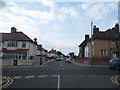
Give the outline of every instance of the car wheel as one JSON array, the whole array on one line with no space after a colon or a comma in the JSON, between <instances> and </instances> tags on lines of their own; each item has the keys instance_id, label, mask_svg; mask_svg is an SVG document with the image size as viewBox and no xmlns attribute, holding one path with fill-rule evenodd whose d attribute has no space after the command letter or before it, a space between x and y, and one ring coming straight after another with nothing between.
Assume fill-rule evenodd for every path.
<instances>
[{"instance_id":1,"label":"car wheel","mask_svg":"<svg viewBox=\"0 0 120 90\"><path fill-rule=\"evenodd\" d=\"M118 70L120 67L118 66L117 66L114 68Z\"/></svg>"}]
</instances>

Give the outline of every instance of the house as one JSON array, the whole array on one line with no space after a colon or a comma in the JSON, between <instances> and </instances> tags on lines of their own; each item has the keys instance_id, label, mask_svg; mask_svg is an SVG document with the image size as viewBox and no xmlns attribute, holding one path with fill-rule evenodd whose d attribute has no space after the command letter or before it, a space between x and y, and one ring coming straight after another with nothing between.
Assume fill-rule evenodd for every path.
<instances>
[{"instance_id":1,"label":"house","mask_svg":"<svg viewBox=\"0 0 120 90\"><path fill-rule=\"evenodd\" d=\"M57 51L53 49L48 52L48 57L51 58L57 58Z\"/></svg>"},{"instance_id":2,"label":"house","mask_svg":"<svg viewBox=\"0 0 120 90\"><path fill-rule=\"evenodd\" d=\"M19 65L28 64L30 64L30 61L33 60L35 55L36 55L37 47L37 40L35 37L34 41L27 36L27 35L22 32L18 32L16 28L14 27L11 28L11 33L0 33L0 38L1 36L0 43L0 57L2 60L2 64L5 65L14 65L15 63Z\"/></svg>"},{"instance_id":3,"label":"house","mask_svg":"<svg viewBox=\"0 0 120 90\"><path fill-rule=\"evenodd\" d=\"M115 57L120 57L120 35L119 28L119 24L116 24L115 27L114 27L111 29L109 29L105 31L99 31L99 28L98 28L95 26L94 25L92 38L89 38L89 35L85 35L85 39L79 46L79 58L92 58L90 57L98 59L99 58L103 58L101 59L105 58L109 59Z\"/></svg>"},{"instance_id":4,"label":"house","mask_svg":"<svg viewBox=\"0 0 120 90\"><path fill-rule=\"evenodd\" d=\"M46 61L47 59L47 57L48 51L41 46L43 45L37 45L37 51L36 55L38 58L42 58L42 60Z\"/></svg>"}]
</instances>

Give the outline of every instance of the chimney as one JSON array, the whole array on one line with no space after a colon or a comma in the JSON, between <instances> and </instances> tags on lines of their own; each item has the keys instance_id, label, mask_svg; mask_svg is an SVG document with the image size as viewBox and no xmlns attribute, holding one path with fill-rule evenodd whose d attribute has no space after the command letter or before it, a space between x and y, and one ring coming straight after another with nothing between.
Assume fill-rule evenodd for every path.
<instances>
[{"instance_id":1,"label":"chimney","mask_svg":"<svg viewBox=\"0 0 120 90\"><path fill-rule=\"evenodd\" d=\"M34 41L35 44L37 44L37 38L35 38Z\"/></svg>"},{"instance_id":2,"label":"chimney","mask_svg":"<svg viewBox=\"0 0 120 90\"><path fill-rule=\"evenodd\" d=\"M115 29L118 33L119 31L119 24L117 23L116 22Z\"/></svg>"},{"instance_id":3,"label":"chimney","mask_svg":"<svg viewBox=\"0 0 120 90\"><path fill-rule=\"evenodd\" d=\"M41 47L42 49L42 45L38 45Z\"/></svg>"},{"instance_id":4,"label":"chimney","mask_svg":"<svg viewBox=\"0 0 120 90\"><path fill-rule=\"evenodd\" d=\"M97 28L94 24L93 33L94 34L97 32L99 32L99 28Z\"/></svg>"},{"instance_id":5,"label":"chimney","mask_svg":"<svg viewBox=\"0 0 120 90\"><path fill-rule=\"evenodd\" d=\"M89 40L89 35L85 35L85 40Z\"/></svg>"},{"instance_id":6,"label":"chimney","mask_svg":"<svg viewBox=\"0 0 120 90\"><path fill-rule=\"evenodd\" d=\"M15 27L11 27L11 34L12 34L16 33L17 29Z\"/></svg>"}]
</instances>

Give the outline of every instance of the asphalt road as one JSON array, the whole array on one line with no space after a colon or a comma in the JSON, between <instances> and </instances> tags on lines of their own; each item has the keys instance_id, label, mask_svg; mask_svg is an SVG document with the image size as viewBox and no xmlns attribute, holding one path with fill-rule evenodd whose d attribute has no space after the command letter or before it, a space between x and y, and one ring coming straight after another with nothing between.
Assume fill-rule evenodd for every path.
<instances>
[{"instance_id":1,"label":"asphalt road","mask_svg":"<svg viewBox=\"0 0 120 90\"><path fill-rule=\"evenodd\" d=\"M112 70L107 67L82 67L78 65L73 63L69 63L64 61L54 61L44 66L40 67L33 67L15 68L3 68L2 73L3 76L12 78L13 79L13 83L7 87L5 88L54 88L58 89L63 88L119 88L119 86L113 83L111 79L111 77L117 75L118 73L118 71L116 70Z\"/></svg>"}]
</instances>

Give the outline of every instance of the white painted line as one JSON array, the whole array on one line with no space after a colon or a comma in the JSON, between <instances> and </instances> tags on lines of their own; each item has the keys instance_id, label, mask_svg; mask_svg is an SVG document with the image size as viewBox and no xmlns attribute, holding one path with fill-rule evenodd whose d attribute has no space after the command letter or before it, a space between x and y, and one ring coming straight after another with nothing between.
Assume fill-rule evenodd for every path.
<instances>
[{"instance_id":1,"label":"white painted line","mask_svg":"<svg viewBox=\"0 0 120 90\"><path fill-rule=\"evenodd\" d=\"M64 68L59 68L62 69L66 69Z\"/></svg>"},{"instance_id":2,"label":"white painted line","mask_svg":"<svg viewBox=\"0 0 120 90\"><path fill-rule=\"evenodd\" d=\"M52 77L58 77L58 75L52 75Z\"/></svg>"},{"instance_id":3,"label":"white painted line","mask_svg":"<svg viewBox=\"0 0 120 90\"><path fill-rule=\"evenodd\" d=\"M63 66L60 60L60 67L62 67Z\"/></svg>"},{"instance_id":4,"label":"white painted line","mask_svg":"<svg viewBox=\"0 0 120 90\"><path fill-rule=\"evenodd\" d=\"M111 76L105 75L99 75L99 77L109 77Z\"/></svg>"},{"instance_id":5,"label":"white painted line","mask_svg":"<svg viewBox=\"0 0 120 90\"><path fill-rule=\"evenodd\" d=\"M98 75L87 75L89 76L93 76L93 77Z\"/></svg>"},{"instance_id":6,"label":"white painted line","mask_svg":"<svg viewBox=\"0 0 120 90\"><path fill-rule=\"evenodd\" d=\"M75 76L79 76L82 77L86 75L82 74L78 74Z\"/></svg>"},{"instance_id":7,"label":"white painted line","mask_svg":"<svg viewBox=\"0 0 120 90\"><path fill-rule=\"evenodd\" d=\"M19 79L24 76L16 76L12 78L15 79Z\"/></svg>"},{"instance_id":8,"label":"white painted line","mask_svg":"<svg viewBox=\"0 0 120 90\"><path fill-rule=\"evenodd\" d=\"M57 89L58 90L60 89L60 75L58 75L58 78Z\"/></svg>"},{"instance_id":9,"label":"white painted line","mask_svg":"<svg viewBox=\"0 0 120 90\"><path fill-rule=\"evenodd\" d=\"M47 76L47 75L39 75L38 78L48 77Z\"/></svg>"},{"instance_id":10,"label":"white painted line","mask_svg":"<svg viewBox=\"0 0 120 90\"><path fill-rule=\"evenodd\" d=\"M36 76L34 75L32 76L28 76L24 77L27 79L30 78L34 78Z\"/></svg>"}]
</instances>

